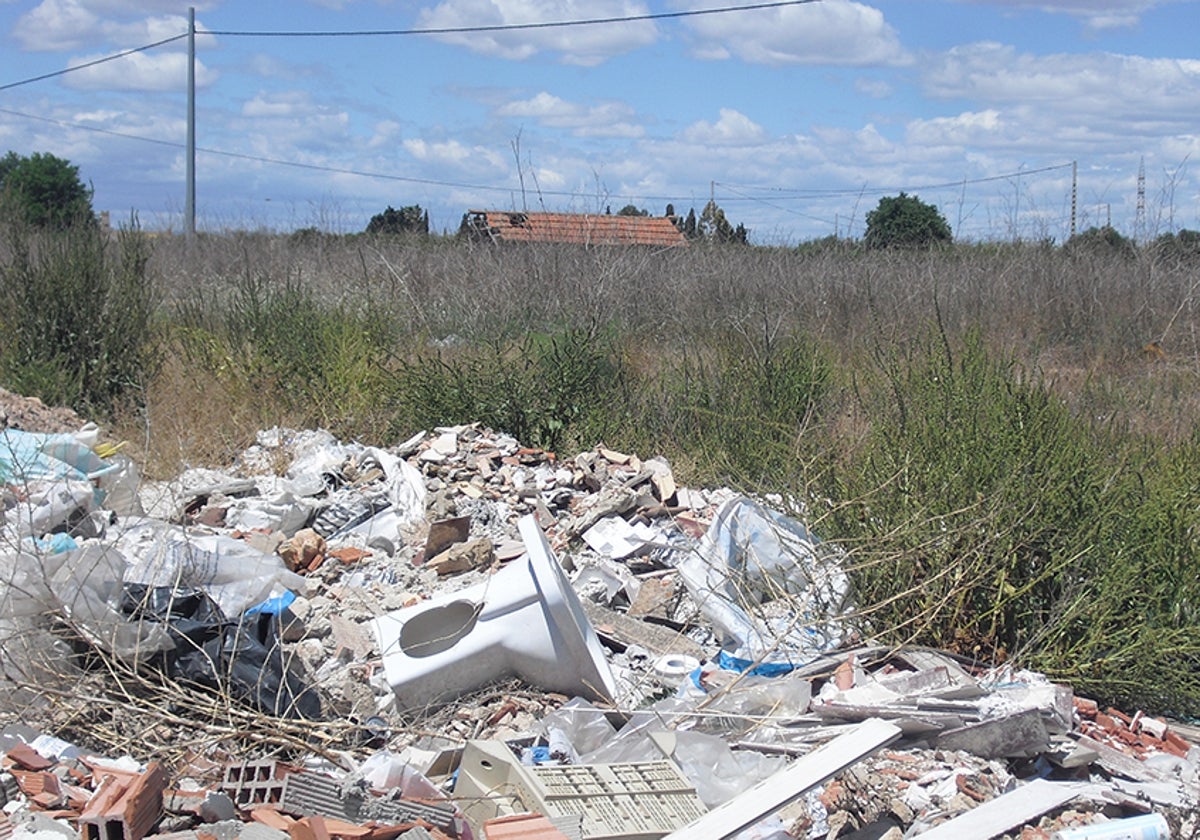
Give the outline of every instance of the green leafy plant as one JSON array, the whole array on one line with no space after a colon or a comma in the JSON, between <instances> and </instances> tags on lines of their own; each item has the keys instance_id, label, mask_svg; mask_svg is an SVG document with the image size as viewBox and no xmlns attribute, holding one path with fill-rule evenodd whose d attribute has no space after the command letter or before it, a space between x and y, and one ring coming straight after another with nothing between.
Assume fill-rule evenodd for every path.
<instances>
[{"instance_id":1,"label":"green leafy plant","mask_svg":"<svg viewBox=\"0 0 1200 840\"><path fill-rule=\"evenodd\" d=\"M49 153L35 153L26 157L10 151L0 161L0 210L4 210L21 223L39 228L63 229L80 224L94 224L95 218L92 208L92 190L84 185L79 176L79 168Z\"/></svg>"},{"instance_id":2,"label":"green leafy plant","mask_svg":"<svg viewBox=\"0 0 1200 840\"><path fill-rule=\"evenodd\" d=\"M155 321L159 293L147 270L150 253L148 241L137 229L135 218L114 242L92 225L57 231L43 231L18 225L8 228L9 261L0 271L0 291L4 304L0 360L8 387L41 397L48 403L106 412L143 383L153 371L157 355Z\"/></svg>"},{"instance_id":3,"label":"green leafy plant","mask_svg":"<svg viewBox=\"0 0 1200 840\"><path fill-rule=\"evenodd\" d=\"M419 205L406 206L396 210L389 205L383 212L375 215L370 219L366 229L367 234L392 234L415 233L428 235L429 231L429 221L428 212L423 210Z\"/></svg>"},{"instance_id":4,"label":"green leafy plant","mask_svg":"<svg viewBox=\"0 0 1200 840\"><path fill-rule=\"evenodd\" d=\"M867 248L920 248L949 242L953 239L950 226L936 206L902 192L897 196L881 198L876 208L869 212L866 217L867 228L864 240Z\"/></svg>"},{"instance_id":5,"label":"green leafy plant","mask_svg":"<svg viewBox=\"0 0 1200 840\"><path fill-rule=\"evenodd\" d=\"M1089 228L1069 238L1064 247L1071 254L1091 254L1099 256L1115 256L1129 259L1137 254L1137 246L1132 240L1124 236L1111 226Z\"/></svg>"}]
</instances>

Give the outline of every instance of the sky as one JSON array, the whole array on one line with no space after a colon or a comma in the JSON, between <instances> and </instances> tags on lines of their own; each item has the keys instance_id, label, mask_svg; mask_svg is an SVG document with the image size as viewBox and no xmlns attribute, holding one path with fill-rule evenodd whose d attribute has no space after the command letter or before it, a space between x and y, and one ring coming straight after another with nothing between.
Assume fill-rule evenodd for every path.
<instances>
[{"instance_id":1,"label":"sky","mask_svg":"<svg viewBox=\"0 0 1200 840\"><path fill-rule=\"evenodd\" d=\"M653 215L702 209L711 198L760 245L789 245L831 235L858 237L878 200L902 191L938 206L959 240L1065 240L1072 231L1108 224L1137 239L1200 226L1200 2L1187 0L822 0L762 4L743 0L240 0L195 0L196 217L198 229L357 232L386 207L422 206L434 231L455 231L467 209L603 213L632 205ZM49 153L71 161L116 225L134 218L146 229L183 230L186 189L189 4L159 0L0 0L0 153Z\"/></svg>"}]
</instances>

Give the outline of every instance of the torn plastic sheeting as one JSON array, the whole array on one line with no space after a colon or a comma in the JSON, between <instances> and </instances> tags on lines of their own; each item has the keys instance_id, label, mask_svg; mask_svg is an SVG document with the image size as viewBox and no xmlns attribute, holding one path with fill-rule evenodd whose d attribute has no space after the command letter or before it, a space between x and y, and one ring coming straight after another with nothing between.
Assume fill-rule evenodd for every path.
<instances>
[{"instance_id":1,"label":"torn plastic sheeting","mask_svg":"<svg viewBox=\"0 0 1200 840\"><path fill-rule=\"evenodd\" d=\"M385 450L369 447L365 451L379 463L389 484L388 496L394 510L401 518L402 523L408 525L424 520L427 492L424 478L420 472L407 461Z\"/></svg>"},{"instance_id":2,"label":"torn plastic sheeting","mask_svg":"<svg viewBox=\"0 0 1200 840\"><path fill-rule=\"evenodd\" d=\"M122 548L135 559L124 576L125 581L156 587L201 588L217 602L225 616L237 616L252 606L281 595L288 590L303 590L304 578L286 569L279 556L260 551L241 540L221 534L191 534L183 528L151 520L142 520L126 528L118 540Z\"/></svg>"},{"instance_id":3,"label":"torn plastic sheeting","mask_svg":"<svg viewBox=\"0 0 1200 840\"><path fill-rule=\"evenodd\" d=\"M767 779L786 768L787 764L785 757L777 755L772 756L750 751L734 752L723 738L700 732L678 729L674 731L654 733L651 737L663 752L674 760L695 788L697 794L708 808L713 808L732 799L754 785Z\"/></svg>"},{"instance_id":4,"label":"torn plastic sheeting","mask_svg":"<svg viewBox=\"0 0 1200 840\"><path fill-rule=\"evenodd\" d=\"M77 434L41 434L12 429L0 430L0 481L7 484L22 484L37 480L73 479L91 481L120 468L120 464L101 459L92 449L99 431L92 427L86 427Z\"/></svg>"},{"instance_id":5,"label":"torn plastic sheeting","mask_svg":"<svg viewBox=\"0 0 1200 840\"><path fill-rule=\"evenodd\" d=\"M86 480L65 478L51 481L34 479L25 486L25 499L17 503L5 517L15 522L18 535L22 537L40 537L52 532L67 530L71 525L80 523L83 518L96 509L97 490Z\"/></svg>"},{"instance_id":6,"label":"torn plastic sheeting","mask_svg":"<svg viewBox=\"0 0 1200 840\"><path fill-rule=\"evenodd\" d=\"M723 646L738 657L759 662L802 664L816 655L840 645L848 631L840 619L851 607L849 579L829 550L820 549L820 541L799 522L738 495L721 506L696 550L686 554L676 565L688 589L703 614L721 634ZM774 601L780 602L777 616L765 617Z\"/></svg>"},{"instance_id":7,"label":"torn plastic sheeting","mask_svg":"<svg viewBox=\"0 0 1200 840\"><path fill-rule=\"evenodd\" d=\"M109 546L91 545L78 550L40 557L21 556L27 566L24 581L33 584L30 589L18 589L33 594L41 592L40 600L89 642L125 660L170 649L173 643L162 627L155 623L131 622L120 610L120 596L127 561L120 552Z\"/></svg>"},{"instance_id":8,"label":"torn plastic sheeting","mask_svg":"<svg viewBox=\"0 0 1200 840\"><path fill-rule=\"evenodd\" d=\"M323 430L306 434L293 445L294 458L286 473L296 493L302 496L314 496L337 488L343 481L343 469L350 460L355 459L361 464L376 464L382 472L387 488L387 500L400 515L404 524L412 524L424 517L426 490L424 480L419 471L405 460L383 449L339 443L330 432ZM384 506L378 506L370 514L378 513Z\"/></svg>"},{"instance_id":9,"label":"torn plastic sheeting","mask_svg":"<svg viewBox=\"0 0 1200 840\"><path fill-rule=\"evenodd\" d=\"M198 589L177 589L134 584L125 586L121 603L122 610L142 626L161 624L169 633L174 644L165 656L167 674L172 678L218 690L270 714L291 718L319 719L321 715L320 699L298 679L284 660L277 614L263 612L229 621L211 596Z\"/></svg>"}]
</instances>

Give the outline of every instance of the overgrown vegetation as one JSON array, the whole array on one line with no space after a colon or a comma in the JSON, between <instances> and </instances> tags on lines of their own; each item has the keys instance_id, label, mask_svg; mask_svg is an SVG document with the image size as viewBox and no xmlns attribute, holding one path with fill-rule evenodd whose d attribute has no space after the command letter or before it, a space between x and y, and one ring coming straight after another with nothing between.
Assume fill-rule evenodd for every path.
<instances>
[{"instance_id":1,"label":"overgrown vegetation","mask_svg":"<svg viewBox=\"0 0 1200 840\"><path fill-rule=\"evenodd\" d=\"M0 267L0 368L7 388L41 397L46 403L71 406L91 413L109 414L134 394L154 371L156 355L155 317L158 302L155 285L147 270L150 253L149 243L132 224L112 239L93 225L83 224L61 230L38 230L16 223L4 229L7 258Z\"/></svg>"},{"instance_id":2,"label":"overgrown vegetation","mask_svg":"<svg viewBox=\"0 0 1200 840\"><path fill-rule=\"evenodd\" d=\"M929 643L989 662L1016 659L1103 699L1157 711L1200 713L1200 643L1195 640L1200 487L1199 313L1191 238L1181 235L1141 248L1072 245L959 245L933 249L851 249L834 240L799 249L696 247L666 251L560 247L502 248L438 237L200 236L190 249L174 238L44 238L27 233L6 239L2 262L6 308L2 385L91 411L132 439L151 429L142 457L150 474L174 475L182 464L228 460L267 425L325 426L341 436L388 444L435 425L477 421L565 457L596 444L670 458L681 481L776 492L802 506L816 533L847 548L864 630L886 641ZM119 408L132 393L140 398L136 414Z\"/></svg>"}]
</instances>

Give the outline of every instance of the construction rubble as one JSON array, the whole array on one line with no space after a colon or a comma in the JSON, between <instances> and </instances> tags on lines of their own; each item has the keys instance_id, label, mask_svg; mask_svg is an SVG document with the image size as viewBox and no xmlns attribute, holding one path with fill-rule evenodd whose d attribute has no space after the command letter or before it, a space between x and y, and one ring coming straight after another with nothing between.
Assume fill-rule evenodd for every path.
<instances>
[{"instance_id":1,"label":"construction rubble","mask_svg":"<svg viewBox=\"0 0 1200 840\"><path fill-rule=\"evenodd\" d=\"M803 511L781 499L678 486L667 461L597 448L567 460L474 425L426 431L388 449L338 441L328 432L270 429L225 469L191 468L167 483L142 480L137 465L89 424L72 434L4 430L0 458L4 484L0 840L139 840L152 836L184 840L383 840L539 838L546 840L974 838L1155 838L1195 836L1200 763L1193 727L1132 711L1104 708L1035 672L971 662L942 650L880 647L859 623L846 557L803 524Z\"/></svg>"}]
</instances>

